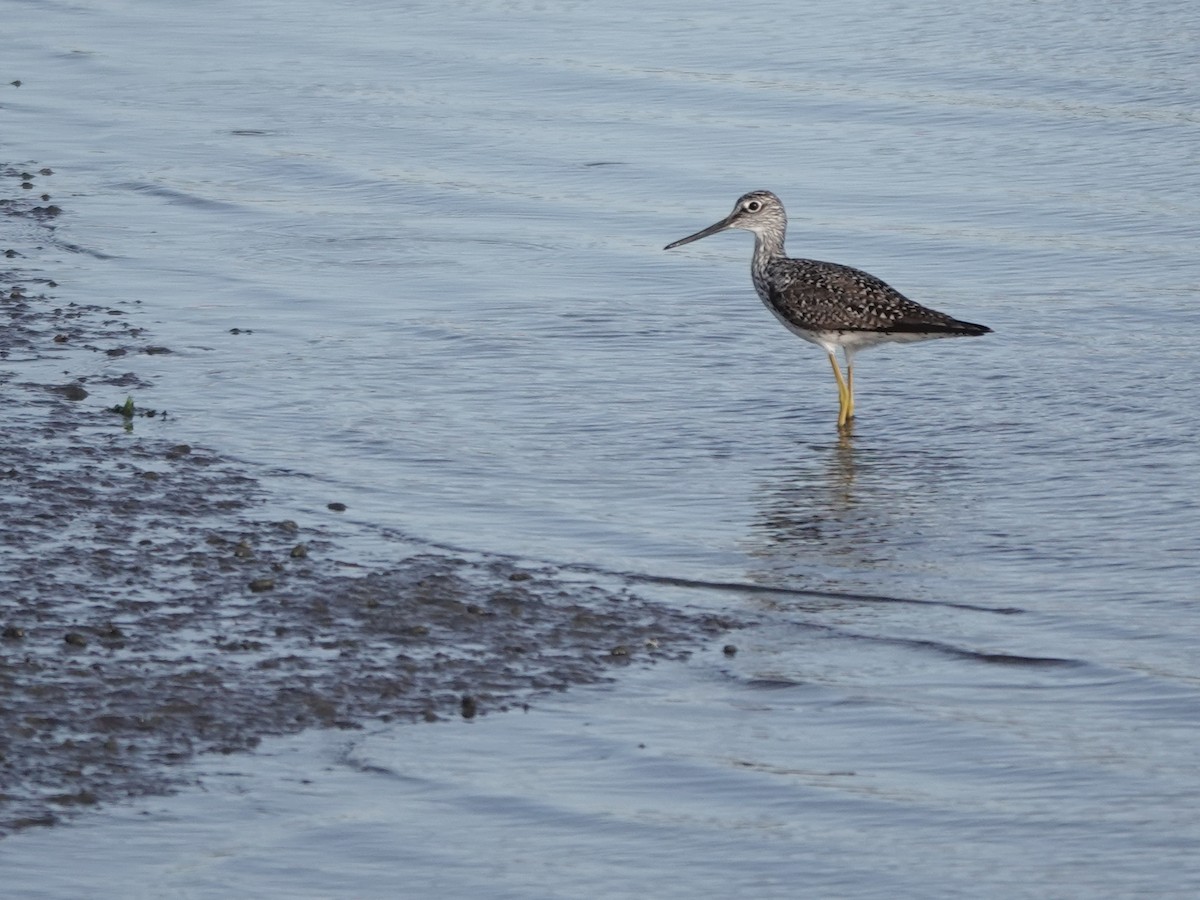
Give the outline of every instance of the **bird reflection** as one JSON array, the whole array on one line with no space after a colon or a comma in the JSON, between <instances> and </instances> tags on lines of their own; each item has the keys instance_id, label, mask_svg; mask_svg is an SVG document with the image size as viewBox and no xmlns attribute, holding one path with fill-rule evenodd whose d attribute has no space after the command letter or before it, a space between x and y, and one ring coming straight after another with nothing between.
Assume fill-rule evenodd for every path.
<instances>
[{"instance_id":1,"label":"bird reflection","mask_svg":"<svg viewBox=\"0 0 1200 900\"><path fill-rule=\"evenodd\" d=\"M814 574L834 579L846 578L847 570L863 572L895 568L901 553L921 530L919 522L937 487L939 464L928 459L915 461L906 453L882 452L858 443L851 427L840 431L836 441L814 445L802 442L788 448L787 463L765 472L757 493L757 510L748 542L750 555L761 564L750 574L758 582L794 582L797 575L810 583ZM911 484L915 471L920 473L920 484Z\"/></svg>"}]
</instances>

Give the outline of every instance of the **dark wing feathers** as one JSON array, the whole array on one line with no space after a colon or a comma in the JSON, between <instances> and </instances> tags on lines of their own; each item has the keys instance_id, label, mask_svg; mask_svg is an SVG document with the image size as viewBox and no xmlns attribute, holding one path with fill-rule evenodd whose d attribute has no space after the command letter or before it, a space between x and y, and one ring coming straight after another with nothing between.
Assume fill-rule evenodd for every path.
<instances>
[{"instance_id":1,"label":"dark wing feathers","mask_svg":"<svg viewBox=\"0 0 1200 900\"><path fill-rule=\"evenodd\" d=\"M840 264L812 260L787 258L773 261L767 269L770 302L791 322L802 329L813 331L869 331L974 334L986 333L987 328L958 320L909 300L880 279L864 271Z\"/></svg>"}]
</instances>

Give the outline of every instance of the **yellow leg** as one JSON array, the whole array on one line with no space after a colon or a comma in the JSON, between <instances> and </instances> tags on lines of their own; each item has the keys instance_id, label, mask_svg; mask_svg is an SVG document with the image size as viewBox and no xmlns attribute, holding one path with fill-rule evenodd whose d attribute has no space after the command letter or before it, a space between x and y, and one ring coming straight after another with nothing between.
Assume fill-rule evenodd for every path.
<instances>
[{"instance_id":1,"label":"yellow leg","mask_svg":"<svg viewBox=\"0 0 1200 900\"><path fill-rule=\"evenodd\" d=\"M852 358L848 358L847 363L847 373L846 377L847 391L847 418L853 418L855 414L854 409L853 364Z\"/></svg>"},{"instance_id":2,"label":"yellow leg","mask_svg":"<svg viewBox=\"0 0 1200 900\"><path fill-rule=\"evenodd\" d=\"M829 360L837 381L839 397L839 406L838 427L844 427L850 414L852 403L851 395L834 354L829 352Z\"/></svg>"}]
</instances>

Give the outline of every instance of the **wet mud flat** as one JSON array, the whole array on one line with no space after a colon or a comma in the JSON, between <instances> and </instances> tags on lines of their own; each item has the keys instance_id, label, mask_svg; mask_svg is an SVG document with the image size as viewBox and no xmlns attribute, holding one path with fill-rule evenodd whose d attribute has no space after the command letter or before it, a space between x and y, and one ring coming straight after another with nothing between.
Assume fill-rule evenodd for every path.
<instances>
[{"instance_id":1,"label":"wet mud flat","mask_svg":"<svg viewBox=\"0 0 1200 900\"><path fill-rule=\"evenodd\" d=\"M51 169L0 164L0 375L4 408L0 459L0 835L34 825L51 825L98 803L172 789L180 783L171 765L203 752L239 752L254 747L262 737L313 727L357 727L369 721L418 721L502 711L534 700L539 694L610 677L614 667L680 657L737 623L705 614L672 609L625 590L572 581L551 569L487 557L422 551L385 569L365 570L340 557L335 528L307 529L271 513L272 501L249 470L203 447L174 444L142 433L138 425L151 410L103 408L92 396L100 384L146 399L154 392L135 370L139 354L163 352L123 309L127 298L113 298L112 308L73 305L38 266L39 249L57 243L61 210L50 202ZM97 365L80 363L99 354L130 370L96 377Z\"/></svg>"}]
</instances>

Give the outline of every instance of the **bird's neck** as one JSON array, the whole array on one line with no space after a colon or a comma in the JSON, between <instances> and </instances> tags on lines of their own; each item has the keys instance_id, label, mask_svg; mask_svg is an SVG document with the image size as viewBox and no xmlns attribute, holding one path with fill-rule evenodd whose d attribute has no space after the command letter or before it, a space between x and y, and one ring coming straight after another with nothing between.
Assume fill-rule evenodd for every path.
<instances>
[{"instance_id":1,"label":"bird's neck","mask_svg":"<svg viewBox=\"0 0 1200 900\"><path fill-rule=\"evenodd\" d=\"M781 229L777 230L772 229L761 232L755 232L755 245L752 266L755 271L765 271L767 264L771 261L785 256L784 245L785 232Z\"/></svg>"}]
</instances>

